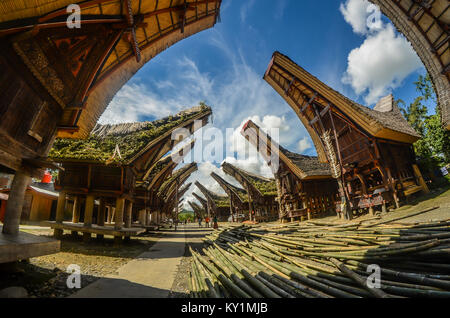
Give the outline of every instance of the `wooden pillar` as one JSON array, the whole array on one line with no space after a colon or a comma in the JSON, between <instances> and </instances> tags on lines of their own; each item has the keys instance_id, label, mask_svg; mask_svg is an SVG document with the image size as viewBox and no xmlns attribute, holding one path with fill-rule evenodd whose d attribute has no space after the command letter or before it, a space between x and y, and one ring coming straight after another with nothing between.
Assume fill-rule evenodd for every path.
<instances>
[{"instance_id":1,"label":"wooden pillar","mask_svg":"<svg viewBox=\"0 0 450 318\"><path fill-rule=\"evenodd\" d=\"M387 212L387 208L386 203L383 199L382 209L382 213L386 213Z\"/></svg>"},{"instance_id":2,"label":"wooden pillar","mask_svg":"<svg viewBox=\"0 0 450 318\"><path fill-rule=\"evenodd\" d=\"M125 224L126 229L127 228L131 228L132 226L132 212L133 204L131 201L127 201L126 204Z\"/></svg>"},{"instance_id":3,"label":"wooden pillar","mask_svg":"<svg viewBox=\"0 0 450 318\"><path fill-rule=\"evenodd\" d=\"M145 227L146 211L144 210L139 210L138 212L138 216L139 224L144 225Z\"/></svg>"},{"instance_id":4,"label":"wooden pillar","mask_svg":"<svg viewBox=\"0 0 450 318\"><path fill-rule=\"evenodd\" d=\"M100 198L99 200L99 204L97 221L97 225L102 226L106 225L105 224L105 219L106 209L105 200L104 198Z\"/></svg>"},{"instance_id":5,"label":"wooden pillar","mask_svg":"<svg viewBox=\"0 0 450 318\"><path fill-rule=\"evenodd\" d=\"M414 174L416 178L421 186L423 190L426 194L430 192L427 185L426 184L424 180L420 170L416 163L412 165L414 173Z\"/></svg>"},{"instance_id":6,"label":"wooden pillar","mask_svg":"<svg viewBox=\"0 0 450 318\"><path fill-rule=\"evenodd\" d=\"M4 217L3 228L2 232L5 234L17 234L19 231L19 227L26 189L31 181L31 176L24 172L19 170L15 175L12 183L8 201Z\"/></svg>"},{"instance_id":7,"label":"wooden pillar","mask_svg":"<svg viewBox=\"0 0 450 318\"><path fill-rule=\"evenodd\" d=\"M81 198L80 196L75 196L74 200L72 218L72 223L79 223L80 216Z\"/></svg>"},{"instance_id":8,"label":"wooden pillar","mask_svg":"<svg viewBox=\"0 0 450 318\"><path fill-rule=\"evenodd\" d=\"M89 194L86 198L85 206L84 221L84 225L87 226L91 226L92 224L93 215L94 205L94 196L90 195Z\"/></svg>"},{"instance_id":9,"label":"wooden pillar","mask_svg":"<svg viewBox=\"0 0 450 318\"><path fill-rule=\"evenodd\" d=\"M62 223L64 219L65 208L66 202L66 193L65 191L61 191L59 194L57 203L56 220L57 223Z\"/></svg>"},{"instance_id":10,"label":"wooden pillar","mask_svg":"<svg viewBox=\"0 0 450 318\"><path fill-rule=\"evenodd\" d=\"M152 220L152 215L149 209L147 209L145 210L146 218L146 224L144 225L149 226Z\"/></svg>"},{"instance_id":11,"label":"wooden pillar","mask_svg":"<svg viewBox=\"0 0 450 318\"><path fill-rule=\"evenodd\" d=\"M88 227L92 226L93 213L94 207L94 201L95 197L89 194L86 198L85 205L84 222L84 226L88 226ZM84 232L83 235L83 241L87 243L88 242L90 241L91 237L91 233Z\"/></svg>"},{"instance_id":12,"label":"wooden pillar","mask_svg":"<svg viewBox=\"0 0 450 318\"><path fill-rule=\"evenodd\" d=\"M112 210L110 206L108 206L106 207L107 211L106 223L111 223L111 210Z\"/></svg>"},{"instance_id":13,"label":"wooden pillar","mask_svg":"<svg viewBox=\"0 0 450 318\"><path fill-rule=\"evenodd\" d=\"M115 229L122 229L123 225L123 219L124 211L125 199L123 198L117 198L116 200L115 215L115 219L114 217L115 223Z\"/></svg>"},{"instance_id":14,"label":"wooden pillar","mask_svg":"<svg viewBox=\"0 0 450 318\"><path fill-rule=\"evenodd\" d=\"M105 200L104 198L100 198L99 200L99 204L97 221L97 225L99 226L103 226L105 225L106 209L107 209ZM99 240L103 240L104 236L103 234L97 234L96 237ZM109 216L109 210L111 209L108 209L108 218Z\"/></svg>"},{"instance_id":15,"label":"wooden pillar","mask_svg":"<svg viewBox=\"0 0 450 318\"><path fill-rule=\"evenodd\" d=\"M400 208L400 204L399 199L397 195L397 192L396 183L391 173L390 169L386 169L388 177L388 181L392 192L392 196L397 209Z\"/></svg>"},{"instance_id":16,"label":"wooden pillar","mask_svg":"<svg viewBox=\"0 0 450 318\"><path fill-rule=\"evenodd\" d=\"M110 207L110 208L112 212L111 211L111 216L110 223L114 223L113 222L115 219L115 209L116 211L115 205L114 207Z\"/></svg>"},{"instance_id":17,"label":"wooden pillar","mask_svg":"<svg viewBox=\"0 0 450 318\"><path fill-rule=\"evenodd\" d=\"M65 208L66 202L66 192L62 190L59 194L57 204L56 219L56 223L62 223L64 219ZM57 238L61 238L63 234L63 229L54 229L54 237Z\"/></svg>"}]
</instances>

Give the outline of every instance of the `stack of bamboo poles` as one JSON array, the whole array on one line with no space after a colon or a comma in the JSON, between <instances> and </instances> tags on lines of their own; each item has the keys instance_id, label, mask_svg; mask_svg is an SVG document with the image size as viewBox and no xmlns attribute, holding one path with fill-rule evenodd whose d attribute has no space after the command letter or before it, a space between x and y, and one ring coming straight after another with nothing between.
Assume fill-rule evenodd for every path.
<instances>
[{"instance_id":1,"label":"stack of bamboo poles","mask_svg":"<svg viewBox=\"0 0 450 318\"><path fill-rule=\"evenodd\" d=\"M445 221L413 224L396 221L368 223L364 222L337 225L311 221L298 224L274 226L230 226L214 232L203 240L209 246L198 253L191 249L193 257L190 279L190 296L196 298L210 297L215 298L229 297L248 298L348 297L450 297L450 220ZM379 288L371 288L376 282L372 264L378 265L380 269L380 277Z\"/></svg>"}]
</instances>

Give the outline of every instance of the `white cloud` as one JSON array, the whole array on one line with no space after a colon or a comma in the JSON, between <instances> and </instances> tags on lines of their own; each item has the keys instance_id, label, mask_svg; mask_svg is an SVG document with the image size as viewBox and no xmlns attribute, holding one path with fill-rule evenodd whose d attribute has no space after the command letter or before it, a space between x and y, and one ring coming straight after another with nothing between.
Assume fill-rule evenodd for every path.
<instances>
[{"instance_id":1,"label":"white cloud","mask_svg":"<svg viewBox=\"0 0 450 318\"><path fill-rule=\"evenodd\" d=\"M360 95L366 92L365 101L368 104L376 103L378 99L386 95L393 89L399 86L406 77L414 71L421 67L421 62L411 46L404 37L395 33L393 26L389 24L386 28L374 35L369 36L360 47L351 51L348 57L348 65L347 70L343 78L344 84L350 84L356 93Z\"/></svg>"},{"instance_id":2,"label":"white cloud","mask_svg":"<svg viewBox=\"0 0 450 318\"><path fill-rule=\"evenodd\" d=\"M364 95L365 102L370 105L375 103L382 97L390 93L394 89L400 86L403 80L410 74L422 66L421 62L411 45L403 36L397 33L391 23L383 24L381 20L381 15L379 8L370 3L366 0L347 0L345 4L341 4L340 10L343 15L345 20L352 26L354 32L365 36L366 38L360 46L352 50L348 56L348 63L346 72L342 78L342 82L351 86L357 95Z\"/></svg>"},{"instance_id":3,"label":"white cloud","mask_svg":"<svg viewBox=\"0 0 450 318\"><path fill-rule=\"evenodd\" d=\"M209 190L218 194L225 195L225 192L217 182L210 176L213 171L228 182L238 187L241 187L236 180L230 177L224 173L221 169L214 165L209 162L205 162L198 165L198 171L194 172L191 176L186 182L186 184L192 182L193 184L184 196L185 200L184 199L183 203L186 209L191 210L190 206L188 205L188 201L192 201L197 202L197 199L191 194L194 192L204 198L204 196L200 190L195 186L195 182L198 181Z\"/></svg>"},{"instance_id":4,"label":"white cloud","mask_svg":"<svg viewBox=\"0 0 450 318\"><path fill-rule=\"evenodd\" d=\"M121 89L100 119L100 123L114 123L128 121L140 121L151 116L158 118L175 113L204 101L213 108L212 126L220 129L225 137L225 128L230 128L238 141L238 149L242 150L242 143L246 141L240 134L240 127L249 119L253 120L264 129L273 128L280 128L280 144L289 149L296 151L298 141L308 136L307 132L293 111L277 93L266 83L262 80L261 74L247 64L241 51L224 40L220 32L213 29L210 42L217 50L216 54L225 56L225 62L230 64L223 67L224 71L215 76L202 70L192 59L182 56L174 62L167 63L167 68L171 69L163 79L154 80L159 77L147 70L145 79L142 75L127 84ZM248 158L235 158L238 165L251 171L266 176L270 176L270 170L262 159L255 156ZM201 180L206 185L213 185L217 183L203 170L193 174L189 181ZM204 162L198 161L202 168L214 166L211 162ZM224 158L235 156L229 155L224 150ZM192 199L191 189L186 197ZM207 142L203 142L203 147L198 146L201 152ZM200 141L196 135L197 142L196 147ZM250 150L255 147L247 145ZM160 65L164 65L164 61L160 61ZM230 146L225 144L228 150Z\"/></svg>"},{"instance_id":5,"label":"white cloud","mask_svg":"<svg viewBox=\"0 0 450 318\"><path fill-rule=\"evenodd\" d=\"M178 111L177 107L173 105L163 103L158 96L150 91L142 84L131 83L123 86L116 95L107 108L99 120L100 124L112 123L114 124L119 123L140 121L140 118L150 114L158 118L163 117Z\"/></svg>"},{"instance_id":6,"label":"white cloud","mask_svg":"<svg viewBox=\"0 0 450 318\"><path fill-rule=\"evenodd\" d=\"M366 0L346 0L346 2L340 4L340 10L346 22L352 26L353 32L359 34L363 35L367 34L372 31L375 31L381 29L383 24L380 19L381 15L378 8ZM373 18L376 18L376 21L373 21Z\"/></svg>"},{"instance_id":7,"label":"white cloud","mask_svg":"<svg viewBox=\"0 0 450 318\"><path fill-rule=\"evenodd\" d=\"M307 150L311 148L312 146L312 145L309 139L305 137L306 138L301 139L298 144L298 150L301 154L302 153Z\"/></svg>"}]
</instances>

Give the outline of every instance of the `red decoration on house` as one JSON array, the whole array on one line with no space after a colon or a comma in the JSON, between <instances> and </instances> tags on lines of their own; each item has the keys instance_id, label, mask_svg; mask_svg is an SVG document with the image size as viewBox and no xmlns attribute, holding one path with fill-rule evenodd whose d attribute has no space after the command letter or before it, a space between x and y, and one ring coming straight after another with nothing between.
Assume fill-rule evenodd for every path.
<instances>
[{"instance_id":1,"label":"red decoration on house","mask_svg":"<svg viewBox=\"0 0 450 318\"><path fill-rule=\"evenodd\" d=\"M41 183L51 183L52 179L52 174L51 176L50 172L46 171L44 174L43 179L42 177Z\"/></svg>"}]
</instances>

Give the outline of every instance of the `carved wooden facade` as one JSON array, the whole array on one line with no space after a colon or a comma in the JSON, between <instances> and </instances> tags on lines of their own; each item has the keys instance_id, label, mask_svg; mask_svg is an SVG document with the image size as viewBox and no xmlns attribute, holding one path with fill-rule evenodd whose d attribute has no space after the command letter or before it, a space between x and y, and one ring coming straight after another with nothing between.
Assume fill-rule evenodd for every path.
<instances>
[{"instance_id":1,"label":"carved wooden facade","mask_svg":"<svg viewBox=\"0 0 450 318\"><path fill-rule=\"evenodd\" d=\"M192 132L206 124L211 113L210 108L200 107L195 107L179 114L149 123L142 123L96 126L90 138L86 140L58 140L50 154L54 160L62 164L64 170L59 175L55 183L55 189L60 190L61 194L58 201L58 211L56 219L55 235L60 236L64 226L64 208L66 196L76 201L86 197L86 210L90 216L86 219L86 212L83 220L85 227L89 228L94 218L98 226L104 226L105 221L114 222L115 229L128 233L134 221L138 219L142 221L143 217L141 196L146 197L147 191L137 190L137 182L147 181L153 169L162 156L188 136L182 135L174 141L171 134L181 127ZM163 198L161 194L161 189L155 198L159 213L163 213L162 209L167 206L167 198ZM100 210L95 214L89 202L99 197L103 204ZM72 223L79 223L79 204L73 208ZM161 169L166 172L172 169L177 165L169 162L169 169ZM162 175L158 175L154 182L149 182L153 187ZM182 149L181 159L187 153L187 149ZM103 149L109 149L107 153L103 155ZM138 202L137 206L133 207L134 200ZM109 216L104 210L108 208ZM167 193L172 194L170 187ZM162 187L167 186L163 182Z\"/></svg>"},{"instance_id":2,"label":"carved wooden facade","mask_svg":"<svg viewBox=\"0 0 450 318\"><path fill-rule=\"evenodd\" d=\"M276 179L270 179L250 173L230 164L225 162L222 166L223 171L238 181L247 192L249 207L248 205L249 211L254 211L255 213L253 218L259 221L269 221L278 218L278 204L276 201L277 195Z\"/></svg>"},{"instance_id":3,"label":"carved wooden facade","mask_svg":"<svg viewBox=\"0 0 450 318\"><path fill-rule=\"evenodd\" d=\"M372 210L374 206L385 206L386 202L393 202L398 206L400 198L421 190L428 191L419 170L415 164L415 159L412 143L419 139L418 135L402 116L391 95L381 99L374 109L367 108L352 101L321 82L285 56L277 52L273 56L264 78L287 102L294 110L310 134L315 145L319 158L323 162L329 162L342 183L340 194L347 206L352 210L368 208ZM329 143L325 143L327 135Z\"/></svg>"},{"instance_id":4,"label":"carved wooden facade","mask_svg":"<svg viewBox=\"0 0 450 318\"><path fill-rule=\"evenodd\" d=\"M189 178L193 172L197 171L198 167L196 163L192 163L174 172L174 174L165 182L163 184L159 190L158 197L160 209L159 211L163 217L169 218L171 215L173 218L173 209L178 206L181 198L187 191L190 188L191 184L187 186L183 187L183 185Z\"/></svg>"},{"instance_id":5,"label":"carved wooden facade","mask_svg":"<svg viewBox=\"0 0 450 318\"><path fill-rule=\"evenodd\" d=\"M163 210L164 204L157 195L161 187L172 175L174 170L178 164L191 150L194 147L195 141L193 141L181 149L177 152L167 156L161 159L151 167L145 176L144 181L138 181L135 190L133 198L134 200L133 206L139 213L139 220L141 224L147 226L159 224L161 217L161 211Z\"/></svg>"},{"instance_id":6,"label":"carved wooden facade","mask_svg":"<svg viewBox=\"0 0 450 318\"><path fill-rule=\"evenodd\" d=\"M231 184L215 173L213 172L211 176L222 188L227 194L229 198L230 208L230 215L233 222L240 220L239 216L243 214L247 214L249 210L248 200L248 196L246 191Z\"/></svg>"},{"instance_id":7,"label":"carved wooden facade","mask_svg":"<svg viewBox=\"0 0 450 318\"><path fill-rule=\"evenodd\" d=\"M316 157L312 157L296 154L288 151L280 146L274 141L253 122L250 121L245 124L241 133L250 143L257 147L260 154L267 162L271 168L276 180L277 188L277 198L279 205L279 219L282 220L307 217L308 219L325 215L329 212L334 211L337 198L337 183L331 176L328 164L320 163Z\"/></svg>"},{"instance_id":8,"label":"carved wooden facade","mask_svg":"<svg viewBox=\"0 0 450 318\"><path fill-rule=\"evenodd\" d=\"M195 185L202 193L206 199L206 207L207 215L211 218L216 216L220 222L228 221L230 214L230 207L229 200L228 196L220 195L209 190L199 182L196 180ZM197 199L199 199L197 195Z\"/></svg>"},{"instance_id":9,"label":"carved wooden facade","mask_svg":"<svg viewBox=\"0 0 450 318\"><path fill-rule=\"evenodd\" d=\"M193 209L195 217L195 221L197 221L200 217L202 220L205 216L205 210L199 205L195 202L191 201L188 201L189 206Z\"/></svg>"},{"instance_id":10,"label":"carved wooden facade","mask_svg":"<svg viewBox=\"0 0 450 318\"><path fill-rule=\"evenodd\" d=\"M58 0L39 0L35 1L3 1L0 9L0 172L17 173L10 199L11 203L6 212L4 233L17 234L24 193L32 177L41 177L44 168L56 168L46 157L55 137L70 138L87 138L105 109L122 86L145 64L170 46L183 39L214 26L219 17L221 0L148 0L78 0L74 1ZM68 5L78 4L80 11L80 27L69 27L67 22L74 11L68 11Z\"/></svg>"},{"instance_id":11,"label":"carved wooden facade","mask_svg":"<svg viewBox=\"0 0 450 318\"><path fill-rule=\"evenodd\" d=\"M206 199L202 197L198 194L194 192L191 194L197 199L201 206L204 212L205 213L201 215L204 217L206 217L208 214L208 203Z\"/></svg>"}]
</instances>

